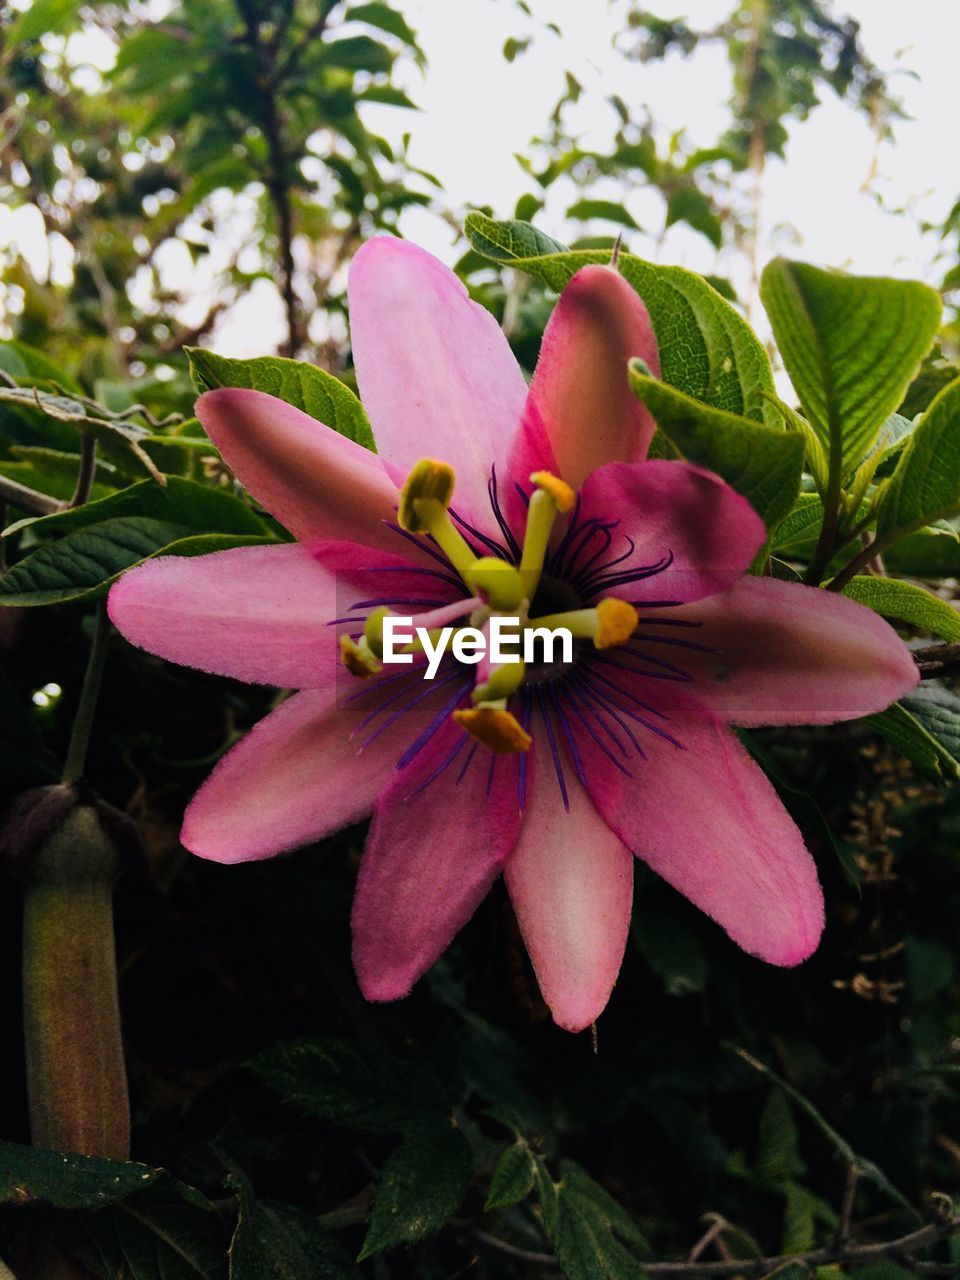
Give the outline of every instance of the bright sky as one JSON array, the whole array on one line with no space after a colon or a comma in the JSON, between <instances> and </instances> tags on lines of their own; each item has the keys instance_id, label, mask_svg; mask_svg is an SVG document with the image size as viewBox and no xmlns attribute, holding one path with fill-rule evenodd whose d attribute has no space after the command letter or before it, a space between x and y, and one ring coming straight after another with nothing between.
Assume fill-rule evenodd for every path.
<instances>
[{"instance_id":1,"label":"bright sky","mask_svg":"<svg viewBox=\"0 0 960 1280\"><path fill-rule=\"evenodd\" d=\"M604 0L529 0L534 17L528 20L511 0L401 0L401 7L419 33L430 64L425 78L410 67L406 88L423 110L416 114L371 104L364 108L369 125L393 140L410 131L412 163L439 174L451 203L462 211L480 202L509 218L518 196L535 188L514 157L544 125L570 69L586 89L570 121L585 146L607 144L615 124L607 98L614 91L635 107L648 102L665 133L682 127L693 144L711 144L722 130L731 77L720 48L650 66L627 61L611 48L617 20ZM882 70L897 70L892 86L913 119L897 124L895 145L882 144L872 187L864 189L874 155L874 141L867 123L831 97L805 123L794 126L786 163L772 161L766 177L761 259L779 252L860 272L915 276L936 282L937 237L920 229L921 220L941 221L960 193L960 172L950 129L956 102L956 44L948 27L960 35L960 16L944 19L955 0L837 0L836 9L859 19L867 52ZM269 284L262 283L220 323L213 342L224 354L261 354L281 325L280 302ZM731 275L743 290L747 265L732 253L718 261L710 244L680 225L658 247L650 235L628 234L627 247L644 256ZM404 215L403 232L451 263L463 250L446 223L426 210L411 209ZM186 254L170 248L167 282L186 291L185 322L206 310L205 284ZM733 0L650 0L650 8L667 16L685 15L694 27L708 27L729 13ZM568 240L586 229L565 224L562 213L573 197L560 183L537 223L546 231ZM640 188L626 194L626 203L639 225L658 230L662 220L660 196ZM0 245L13 234L26 244L36 237L24 218L0 212ZM535 35L532 47L509 65L500 53L506 36ZM104 52L87 43L82 55L97 64ZM624 191L616 184L600 194L623 200ZM561 36L544 29L548 20L560 25ZM611 226L596 224L591 230L610 233Z\"/></svg>"}]
</instances>

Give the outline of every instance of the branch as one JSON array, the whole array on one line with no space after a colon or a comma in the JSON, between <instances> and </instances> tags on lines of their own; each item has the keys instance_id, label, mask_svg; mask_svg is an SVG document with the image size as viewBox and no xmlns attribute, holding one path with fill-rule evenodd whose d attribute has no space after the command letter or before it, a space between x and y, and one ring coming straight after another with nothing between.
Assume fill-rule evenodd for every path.
<instances>
[{"instance_id":1,"label":"branch","mask_svg":"<svg viewBox=\"0 0 960 1280\"><path fill-rule=\"evenodd\" d=\"M920 671L921 679L929 679L960 674L960 643L955 642L927 646L913 652L913 658Z\"/></svg>"},{"instance_id":2,"label":"branch","mask_svg":"<svg viewBox=\"0 0 960 1280\"><path fill-rule=\"evenodd\" d=\"M34 515L46 515L63 510L66 504L55 498L30 488L4 476L0 476L0 499Z\"/></svg>"},{"instance_id":3,"label":"branch","mask_svg":"<svg viewBox=\"0 0 960 1280\"><path fill-rule=\"evenodd\" d=\"M956 1264L919 1261L911 1256L960 1232L960 1216L955 1216L938 1223L930 1224L891 1241L858 1245L838 1242L802 1253L747 1259L727 1259L715 1261L640 1262L643 1272L648 1275L704 1277L760 1277L776 1271L790 1263L813 1267L840 1264L859 1264L890 1259L918 1274L957 1276ZM513 1257L542 1265L554 1265L558 1260L552 1255L521 1250L479 1229L474 1235L483 1243Z\"/></svg>"}]
</instances>

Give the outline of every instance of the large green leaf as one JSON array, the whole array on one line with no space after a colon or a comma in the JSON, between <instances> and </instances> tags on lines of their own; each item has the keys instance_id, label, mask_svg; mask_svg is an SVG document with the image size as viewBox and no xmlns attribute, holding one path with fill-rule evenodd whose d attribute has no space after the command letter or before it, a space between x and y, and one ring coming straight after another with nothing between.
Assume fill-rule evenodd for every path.
<instances>
[{"instance_id":1,"label":"large green leaf","mask_svg":"<svg viewBox=\"0 0 960 1280\"><path fill-rule=\"evenodd\" d=\"M843 594L869 607L883 616L898 619L934 633L949 641L960 641L960 610L942 598L916 584L890 578L864 575L855 577L843 588Z\"/></svg>"},{"instance_id":2,"label":"large green leaf","mask_svg":"<svg viewBox=\"0 0 960 1280\"><path fill-rule=\"evenodd\" d=\"M434 1232L460 1207L472 1175L473 1162L469 1145L460 1130L451 1125L434 1122L420 1127L406 1138L384 1164L367 1234L359 1256L360 1260L400 1243L417 1241Z\"/></svg>"},{"instance_id":3,"label":"large green leaf","mask_svg":"<svg viewBox=\"0 0 960 1280\"><path fill-rule=\"evenodd\" d=\"M946 778L953 780L960 778L960 749L954 740L956 730L943 742L934 730L938 728L941 717L937 713L929 714L931 708L919 706L919 700L909 701L905 699L881 712L866 718L866 723L883 736L893 747L933 780L938 782Z\"/></svg>"},{"instance_id":4,"label":"large green leaf","mask_svg":"<svg viewBox=\"0 0 960 1280\"><path fill-rule=\"evenodd\" d=\"M36 1149L0 1141L0 1203L15 1205L42 1202L64 1209L100 1208L142 1191L164 1175L158 1170L146 1165Z\"/></svg>"},{"instance_id":5,"label":"large green leaf","mask_svg":"<svg viewBox=\"0 0 960 1280\"><path fill-rule=\"evenodd\" d=\"M224 387L248 388L268 393L302 410L339 433L371 450L375 448L372 430L360 401L344 384L332 375L308 363L273 356L240 360L219 356L205 349L187 348L192 377L201 391Z\"/></svg>"},{"instance_id":6,"label":"large green leaf","mask_svg":"<svg viewBox=\"0 0 960 1280\"><path fill-rule=\"evenodd\" d=\"M601 1276L608 1280L644 1280L643 1266L633 1254L645 1247L644 1238L630 1215L601 1187L576 1164L564 1161L559 1182L554 1182L542 1165L539 1179L545 1229L566 1280L595 1280Z\"/></svg>"},{"instance_id":7,"label":"large green leaf","mask_svg":"<svg viewBox=\"0 0 960 1280\"><path fill-rule=\"evenodd\" d=\"M884 545L907 534L960 513L960 378L941 390L914 429L893 474L883 489L878 502L877 538Z\"/></svg>"},{"instance_id":8,"label":"large green leaf","mask_svg":"<svg viewBox=\"0 0 960 1280\"><path fill-rule=\"evenodd\" d=\"M269 528L252 509L232 494L177 477L170 477L164 487L148 480L139 482L115 494L70 510L43 517L23 520L9 528L10 533L29 526L32 534L63 534L110 519L122 517L143 517L185 525L194 531L269 536Z\"/></svg>"},{"instance_id":9,"label":"large green leaf","mask_svg":"<svg viewBox=\"0 0 960 1280\"><path fill-rule=\"evenodd\" d=\"M664 381L693 398L727 412L762 420L780 420L763 395L773 393L772 373L764 349L743 318L703 278L681 267L654 265L625 252L619 255L618 270L643 299L650 315L658 343ZM524 269L558 292L585 264L610 262L609 250L568 251L524 222L496 222L481 213L473 212L466 218L465 233L474 249L486 257Z\"/></svg>"},{"instance_id":10,"label":"large green leaf","mask_svg":"<svg viewBox=\"0 0 960 1280\"><path fill-rule=\"evenodd\" d=\"M144 517L120 517L77 529L58 540L46 543L12 567L0 581L0 605L30 607L84 600L97 597L126 570L148 558L162 554L194 556L242 546L263 544L265 537L215 533L211 534L197 533L186 525Z\"/></svg>"},{"instance_id":11,"label":"large green leaf","mask_svg":"<svg viewBox=\"0 0 960 1280\"><path fill-rule=\"evenodd\" d=\"M792 510L800 485L804 456L804 440L799 433L782 431L743 416L709 406L652 377L640 361L630 365L630 383L634 392L649 408L661 431L685 458L715 472L748 500L771 530Z\"/></svg>"},{"instance_id":12,"label":"large green leaf","mask_svg":"<svg viewBox=\"0 0 960 1280\"><path fill-rule=\"evenodd\" d=\"M337 1242L322 1228L313 1216L289 1206L265 1204L244 1193L241 1197L238 1222L230 1250L229 1280L348 1280L359 1273Z\"/></svg>"},{"instance_id":13,"label":"large green leaf","mask_svg":"<svg viewBox=\"0 0 960 1280\"><path fill-rule=\"evenodd\" d=\"M760 290L783 359L806 416L827 450L833 474L845 479L869 451L886 419L896 410L937 333L941 314L939 294L921 283L873 277L855 277L777 258L765 269Z\"/></svg>"},{"instance_id":14,"label":"large green leaf","mask_svg":"<svg viewBox=\"0 0 960 1280\"><path fill-rule=\"evenodd\" d=\"M391 1053L347 1040L321 1037L284 1044L258 1055L250 1064L253 1070L297 1109L333 1123L349 1125L367 1131L398 1132L416 1129L421 1122L447 1117L462 1098L463 1082L452 1068L440 1075L434 1062L413 1049Z\"/></svg>"}]
</instances>

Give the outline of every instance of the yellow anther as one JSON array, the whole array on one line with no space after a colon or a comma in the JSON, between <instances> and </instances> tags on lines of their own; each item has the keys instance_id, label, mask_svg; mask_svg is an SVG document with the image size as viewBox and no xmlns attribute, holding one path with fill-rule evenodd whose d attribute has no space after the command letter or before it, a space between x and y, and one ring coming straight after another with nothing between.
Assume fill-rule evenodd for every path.
<instances>
[{"instance_id":1,"label":"yellow anther","mask_svg":"<svg viewBox=\"0 0 960 1280\"><path fill-rule=\"evenodd\" d=\"M576 492L572 487L558 477L547 471L537 471L529 476L530 481L540 489L550 495L553 500L558 511L566 514L574 508L576 501Z\"/></svg>"},{"instance_id":2,"label":"yellow anther","mask_svg":"<svg viewBox=\"0 0 960 1280\"><path fill-rule=\"evenodd\" d=\"M492 669L486 682L475 687L472 693L472 700L476 703L492 702L507 698L517 690L523 682L525 674L525 663L521 660L502 663Z\"/></svg>"},{"instance_id":3,"label":"yellow anther","mask_svg":"<svg viewBox=\"0 0 960 1280\"><path fill-rule=\"evenodd\" d=\"M447 463L425 458L420 460L409 473L402 491L398 512L398 520L402 528L410 532L425 533L430 531L429 507L438 507L444 511L448 508L454 491L455 473Z\"/></svg>"},{"instance_id":4,"label":"yellow anther","mask_svg":"<svg viewBox=\"0 0 960 1280\"><path fill-rule=\"evenodd\" d=\"M498 754L512 754L529 750L533 740L509 711L491 707L478 707L454 711L453 718L462 728L482 744Z\"/></svg>"},{"instance_id":5,"label":"yellow anther","mask_svg":"<svg viewBox=\"0 0 960 1280\"><path fill-rule=\"evenodd\" d=\"M383 653L383 620L390 615L390 609L386 607L381 607L374 610L367 616L364 627L364 638L369 649L377 659L382 659Z\"/></svg>"},{"instance_id":6,"label":"yellow anther","mask_svg":"<svg viewBox=\"0 0 960 1280\"><path fill-rule=\"evenodd\" d=\"M378 673L382 669L364 639L358 644L349 635L341 635L340 640L341 659L344 666L351 675L360 678L365 678Z\"/></svg>"},{"instance_id":7,"label":"yellow anther","mask_svg":"<svg viewBox=\"0 0 960 1280\"><path fill-rule=\"evenodd\" d=\"M639 623L639 616L636 609L628 603L614 597L609 597L600 601L596 608L597 621L594 642L596 648L603 649L617 646L625 643L633 633Z\"/></svg>"},{"instance_id":8,"label":"yellow anther","mask_svg":"<svg viewBox=\"0 0 960 1280\"><path fill-rule=\"evenodd\" d=\"M470 590L476 594L482 593L492 608L500 612L517 610L522 602L524 593L520 573L515 567L496 557L480 557L465 572L463 576Z\"/></svg>"}]
</instances>

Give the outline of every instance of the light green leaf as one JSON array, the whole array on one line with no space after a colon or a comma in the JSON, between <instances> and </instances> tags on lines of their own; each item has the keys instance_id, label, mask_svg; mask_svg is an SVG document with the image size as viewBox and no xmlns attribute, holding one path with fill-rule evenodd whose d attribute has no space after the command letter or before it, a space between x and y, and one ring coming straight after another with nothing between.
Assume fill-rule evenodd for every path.
<instances>
[{"instance_id":1,"label":"light green leaf","mask_svg":"<svg viewBox=\"0 0 960 1280\"><path fill-rule=\"evenodd\" d=\"M591 199L581 199L567 209L566 216L573 219L582 220L596 219L613 222L635 230L640 229L634 218L623 205L612 201Z\"/></svg>"},{"instance_id":2,"label":"light green leaf","mask_svg":"<svg viewBox=\"0 0 960 1280\"><path fill-rule=\"evenodd\" d=\"M871 449L885 420L896 410L937 333L942 309L939 294L921 283L874 277L855 277L777 258L765 269L760 290L783 360L807 417L828 452L832 472L844 480Z\"/></svg>"},{"instance_id":3,"label":"light green leaf","mask_svg":"<svg viewBox=\"0 0 960 1280\"><path fill-rule=\"evenodd\" d=\"M371 450L375 449L373 434L366 414L360 402L350 389L332 375L310 364L280 357L263 357L242 360L223 357L204 349L186 347L192 377L199 390L203 391L224 387L248 388L268 393L300 409L340 434Z\"/></svg>"},{"instance_id":4,"label":"light green leaf","mask_svg":"<svg viewBox=\"0 0 960 1280\"><path fill-rule=\"evenodd\" d=\"M47 33L62 34L69 30L73 23L84 0L34 0L11 25L6 32L5 43L12 49L24 42L36 39Z\"/></svg>"},{"instance_id":5,"label":"light green leaf","mask_svg":"<svg viewBox=\"0 0 960 1280\"><path fill-rule=\"evenodd\" d=\"M815 541L823 522L824 511L822 499L817 494L800 493L792 509L776 528L772 540L772 548L776 550L787 549Z\"/></svg>"},{"instance_id":6,"label":"light green leaf","mask_svg":"<svg viewBox=\"0 0 960 1280\"><path fill-rule=\"evenodd\" d=\"M410 1134L384 1163L368 1229L358 1261L403 1242L415 1242L433 1233L459 1208L472 1176L473 1164L469 1145L461 1132L450 1124L435 1123L423 1126Z\"/></svg>"},{"instance_id":7,"label":"light green leaf","mask_svg":"<svg viewBox=\"0 0 960 1280\"><path fill-rule=\"evenodd\" d=\"M226 534L198 534L187 526L143 517L120 517L77 529L59 540L46 543L12 567L0 581L0 606L32 607L96 598L125 571L144 560L160 554L194 556L240 546L263 544L264 537Z\"/></svg>"},{"instance_id":8,"label":"light green leaf","mask_svg":"<svg viewBox=\"0 0 960 1280\"><path fill-rule=\"evenodd\" d=\"M960 611L947 601L918 585L892 578L863 575L854 577L842 590L843 594L869 607L883 616L898 619L929 631L949 641L960 641Z\"/></svg>"},{"instance_id":9,"label":"light green leaf","mask_svg":"<svg viewBox=\"0 0 960 1280\"><path fill-rule=\"evenodd\" d=\"M343 21L357 21L383 30L399 39L412 48L418 50L416 35L400 12L380 0L373 0L373 2L352 6L344 12Z\"/></svg>"},{"instance_id":10,"label":"light green leaf","mask_svg":"<svg viewBox=\"0 0 960 1280\"><path fill-rule=\"evenodd\" d=\"M0 369L15 378L31 381L44 381L53 382L69 390L79 392L80 388L66 373L57 366L41 351L18 340L7 340L0 342Z\"/></svg>"},{"instance_id":11,"label":"light green leaf","mask_svg":"<svg viewBox=\"0 0 960 1280\"><path fill-rule=\"evenodd\" d=\"M779 423L780 415L763 398L775 389L766 352L743 318L703 278L683 268L651 264L624 252L618 258L618 270L643 299L651 318L659 348L663 380L697 400L727 412ZM464 230L474 249L487 257L525 270L558 292L585 264L610 262L610 252L599 250L568 251L526 223L499 223L476 211L467 217Z\"/></svg>"},{"instance_id":12,"label":"light green leaf","mask_svg":"<svg viewBox=\"0 0 960 1280\"><path fill-rule=\"evenodd\" d=\"M493 1173L485 1205L487 1211L512 1206L525 1200L533 1188L536 1178L536 1163L527 1143L520 1139L504 1150L499 1158Z\"/></svg>"},{"instance_id":13,"label":"light green leaf","mask_svg":"<svg viewBox=\"0 0 960 1280\"><path fill-rule=\"evenodd\" d=\"M878 500L877 539L883 546L921 528L960 513L960 378L944 388L935 398L914 429L893 474L884 487Z\"/></svg>"},{"instance_id":14,"label":"light green leaf","mask_svg":"<svg viewBox=\"0 0 960 1280\"><path fill-rule=\"evenodd\" d=\"M650 376L641 362L632 362L629 373L631 388L650 410L662 432L686 459L713 470L748 500L771 530L792 510L800 485L804 454L804 439L797 433L780 431L739 415L708 406Z\"/></svg>"}]
</instances>

